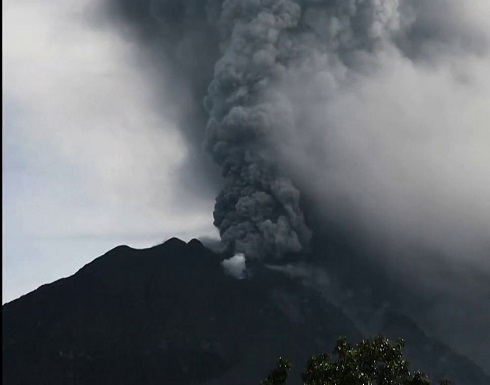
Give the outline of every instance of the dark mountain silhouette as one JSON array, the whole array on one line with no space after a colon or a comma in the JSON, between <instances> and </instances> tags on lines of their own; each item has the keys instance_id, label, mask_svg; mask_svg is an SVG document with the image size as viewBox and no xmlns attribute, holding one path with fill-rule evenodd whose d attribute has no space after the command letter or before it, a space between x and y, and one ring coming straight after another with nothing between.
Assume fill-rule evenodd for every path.
<instances>
[{"instance_id":1,"label":"dark mountain silhouette","mask_svg":"<svg viewBox=\"0 0 490 385\"><path fill-rule=\"evenodd\" d=\"M250 264L251 277L239 280L224 273L221 263L223 256L213 253L196 240L186 243L174 238L161 245L142 250L119 246L85 266L72 276L44 286L2 307L3 331L3 385L37 385L178 384L257 384L273 366L279 356L288 357L297 368L289 383L299 383L300 369L310 354L330 352L337 338L342 335L355 342L376 329L393 337L405 337L414 368L419 368L436 377L447 377L460 385L489 385L490 378L472 362L424 334L411 319L392 310L374 314L372 308L351 301L349 311L334 305L315 289L278 271L259 265ZM375 318L377 326L363 329L362 322Z\"/></svg>"}]
</instances>

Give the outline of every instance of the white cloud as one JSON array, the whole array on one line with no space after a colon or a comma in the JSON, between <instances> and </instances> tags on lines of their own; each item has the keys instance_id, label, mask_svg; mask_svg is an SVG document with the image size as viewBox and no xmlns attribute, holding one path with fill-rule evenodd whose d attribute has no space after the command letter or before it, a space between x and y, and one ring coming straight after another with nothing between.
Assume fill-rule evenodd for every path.
<instances>
[{"instance_id":1,"label":"white cloud","mask_svg":"<svg viewBox=\"0 0 490 385\"><path fill-rule=\"evenodd\" d=\"M222 265L226 273L238 279L242 279L245 278L246 264L246 260L244 254L238 253L232 257L223 261L222 260Z\"/></svg>"}]
</instances>

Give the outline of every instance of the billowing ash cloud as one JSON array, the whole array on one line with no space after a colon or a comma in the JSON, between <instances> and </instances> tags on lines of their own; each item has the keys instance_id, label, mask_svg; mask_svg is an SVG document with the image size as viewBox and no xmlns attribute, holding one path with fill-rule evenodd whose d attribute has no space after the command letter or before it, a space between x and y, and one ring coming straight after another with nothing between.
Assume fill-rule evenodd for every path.
<instances>
[{"instance_id":1,"label":"billowing ash cloud","mask_svg":"<svg viewBox=\"0 0 490 385\"><path fill-rule=\"evenodd\" d=\"M311 235L300 206L300 193L279 163L275 143L292 126L302 125L282 112L281 98L271 97L270 90L276 84L281 84L291 68L298 68L332 52L332 75L343 64L336 52L343 52L347 61L351 52L353 57L359 46L369 49L400 26L396 2L386 4L375 2L299 2L291 0L269 1L224 1L218 23L222 36L222 55L215 65L214 77L210 84L205 103L211 118L207 125L206 146L222 169L226 185L217 198L214 212L215 224L219 229L223 242L251 257L268 257L279 258L288 253L297 253L307 248Z\"/></svg>"},{"instance_id":2,"label":"billowing ash cloud","mask_svg":"<svg viewBox=\"0 0 490 385\"><path fill-rule=\"evenodd\" d=\"M281 164L277 151L288 138L288 131L300 130L308 135L308 129L290 113L293 109L283 106L283 97L289 97L284 87L278 95L272 95L270 90L303 72L316 73L327 70L333 82L350 70L363 64L363 53L372 51L402 27L397 2L361 1L317 1L267 0L223 1L218 24L222 36L221 47L222 55L215 65L214 77L210 84L205 102L210 117L206 131L206 146L222 169L225 186L217 197L214 214L215 224L220 230L222 241L250 257L268 257L279 258L289 253L297 253L307 248L311 235L300 206L300 193Z\"/></svg>"},{"instance_id":3,"label":"billowing ash cloud","mask_svg":"<svg viewBox=\"0 0 490 385\"><path fill-rule=\"evenodd\" d=\"M139 2L132 0L107 0L111 11L134 27L135 34L128 33L126 22L122 31L140 43L138 48L171 78L162 88L171 95L175 105L163 107L178 115L176 121L192 147L203 144L221 170L225 187L199 151L190 151L187 166L181 174L185 184L200 192L210 179L214 190L218 190L213 221L219 229L224 244L251 257L278 259L285 255L306 250L311 234L302 211L304 200L313 201L314 210L305 216L337 217L359 227L352 231L387 234L392 244L411 243L431 250L435 238L440 249L448 233L466 234L463 244L480 251L487 247L483 230L488 223L488 203L484 202L489 183L485 173L485 146L488 141L488 131L481 128L487 118L482 107L488 97L483 68L488 61L489 34L484 22L489 6L482 0L463 5L459 1L305 0L245 0L241 1L157 0ZM462 209L470 200L468 212L450 214L456 206ZM436 156L446 157L448 162L437 162ZM472 171L455 173L459 166ZM441 152L449 148L449 157ZM446 108L444 115L437 108ZM445 245L445 252L454 247Z\"/></svg>"},{"instance_id":4,"label":"billowing ash cloud","mask_svg":"<svg viewBox=\"0 0 490 385\"><path fill-rule=\"evenodd\" d=\"M301 210L299 191L280 169L271 144L273 130L281 130L280 122L275 115L274 106L264 99L265 93L271 85L285 70L287 54L283 39L288 40L288 31L298 27L301 15L301 7L291 0L267 1L237 1L224 1L219 24L224 36L222 54L215 67L215 75L209 87L206 105L211 118L206 128L206 146L222 169L226 184L216 199L214 218L224 243L233 245L234 249L251 257L280 257L287 253L301 252L308 244L310 235Z\"/></svg>"}]
</instances>

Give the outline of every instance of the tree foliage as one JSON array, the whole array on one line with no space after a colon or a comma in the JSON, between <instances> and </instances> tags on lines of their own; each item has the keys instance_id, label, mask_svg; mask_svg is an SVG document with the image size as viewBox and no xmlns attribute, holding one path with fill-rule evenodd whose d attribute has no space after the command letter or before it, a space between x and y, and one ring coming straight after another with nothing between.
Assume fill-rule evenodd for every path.
<instances>
[{"instance_id":1,"label":"tree foliage","mask_svg":"<svg viewBox=\"0 0 490 385\"><path fill-rule=\"evenodd\" d=\"M372 339L365 339L355 345L350 345L345 338L340 338L334 349L334 358L327 354L315 355L308 360L305 370L302 374L303 384L308 385L432 385L428 377L420 371L410 372L410 363L403 355L404 343L403 339L392 341L385 337L379 336ZM266 379L262 381L260 385L282 385L286 383L292 365L284 358L279 358L276 368L270 372ZM449 385L448 380L440 381L440 385Z\"/></svg>"}]
</instances>

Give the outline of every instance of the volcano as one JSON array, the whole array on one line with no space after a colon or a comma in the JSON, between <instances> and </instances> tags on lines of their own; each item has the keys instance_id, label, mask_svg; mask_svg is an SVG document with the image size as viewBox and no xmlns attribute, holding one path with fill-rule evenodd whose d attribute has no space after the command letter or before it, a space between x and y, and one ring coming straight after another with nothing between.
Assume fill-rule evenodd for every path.
<instances>
[{"instance_id":1,"label":"volcano","mask_svg":"<svg viewBox=\"0 0 490 385\"><path fill-rule=\"evenodd\" d=\"M339 336L345 336L354 343L376 331L393 338L405 338L407 345L407 354L413 363L413 368L425 371L435 379L448 378L458 385L487 385L490 379L476 364L424 333L411 318L392 310L367 314L364 306L364 318L376 321L377 330L364 328L358 317L354 318L341 306L332 303L319 291L279 269L249 262L247 279L236 279L223 269L222 261L226 256L214 253L197 240L186 242L173 238L160 245L140 250L124 246L117 247L83 267L74 275L43 286L20 298L4 305L2 309L3 331L3 383L7 385L118 384L208 384L259 384L280 356L290 359L295 365L289 384L299 384L301 369L311 354L330 352ZM357 306L353 300L349 308Z\"/></svg>"}]
</instances>

